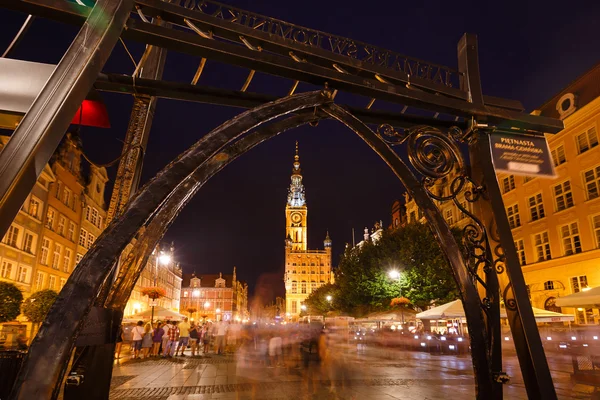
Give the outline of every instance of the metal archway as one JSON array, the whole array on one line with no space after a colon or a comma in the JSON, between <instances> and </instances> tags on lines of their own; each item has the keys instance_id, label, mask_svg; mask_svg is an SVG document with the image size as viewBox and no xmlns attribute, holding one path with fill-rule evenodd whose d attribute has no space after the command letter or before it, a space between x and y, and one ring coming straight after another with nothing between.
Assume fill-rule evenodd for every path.
<instances>
[{"instance_id":1,"label":"metal archway","mask_svg":"<svg viewBox=\"0 0 600 400\"><path fill-rule=\"evenodd\" d=\"M529 398L555 399L556 395L527 294L489 152L489 133L497 128L516 129L526 133L557 132L563 127L560 121L524 114L518 103L481 94L476 37L466 34L458 45L459 67L457 71L378 49L384 57L405 63L403 70L311 46L302 40L316 32L229 7L229 13L262 24L250 27L225 18L220 5L209 0L186 2L191 8L156 0L97 0L93 9L53 0L0 0L1 5L84 26L0 155L0 232L4 231L62 137L82 99L93 84L108 90L248 107L257 106L220 126L175 160L131 199L125 213L111 223L72 275L33 344L12 397L26 399L52 396L63 373L76 337L95 300L119 306L126 291L118 294L104 292L116 258L142 226L146 228L141 245L115 282L123 289L132 283L153 242L162 235L161 226L176 216L178 208L167 207L185 204L189 194L201 187L203 176L207 177L228 161L217 154L238 151L228 145L244 133L279 116L315 107L354 130L388 163L423 210L454 271L473 333L473 360L480 398L501 399L502 368L498 313L501 292L505 303ZM202 61L191 85L169 83L154 79L134 79L148 58L153 46L211 58L252 69L241 91L227 91L195 86L203 65ZM300 81L333 88L334 93L310 93L274 100L270 96L244 93L256 70L293 79L292 94ZM124 36L149 44L132 77L98 74L125 26ZM474 221L463 234L467 249L463 256L433 201L452 201ZM472 173L463 169L451 185L451 196L441 197L427 189L448 171L445 164L463 165L455 142L467 143L471 154ZM428 118L370 110L377 98L432 111L436 116ZM354 109L350 114L330 104L337 89L372 98L365 109ZM375 133L352 114L368 122L383 121L397 126L415 126L418 120L432 126L445 126L445 131L424 127L398 133L389 125ZM421 182L384 142L410 143L408 163L422 176ZM470 214L457 203L456 194L466 192L479 211ZM457 128L436 118L440 111L464 119ZM291 38L259 28L290 27ZM213 4L220 10L211 16L204 11ZM151 24L145 14L163 22ZM261 53L256 43L263 45L267 51ZM138 15L131 19L134 4Z\"/></svg>"}]
</instances>

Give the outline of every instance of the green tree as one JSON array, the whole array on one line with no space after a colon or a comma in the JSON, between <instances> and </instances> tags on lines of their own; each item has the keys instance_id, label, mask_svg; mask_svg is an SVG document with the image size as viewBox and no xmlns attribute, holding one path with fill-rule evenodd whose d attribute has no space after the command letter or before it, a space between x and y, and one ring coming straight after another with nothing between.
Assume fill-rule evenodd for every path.
<instances>
[{"instance_id":1,"label":"green tree","mask_svg":"<svg viewBox=\"0 0 600 400\"><path fill-rule=\"evenodd\" d=\"M376 243L366 242L359 248L348 248L342 257L336 273L336 284L339 289L339 300L336 304L344 311L360 317L370 312L390 309L391 298L406 297L416 306L423 308L433 302L445 302L458 298L458 292L449 266L433 235L426 224L412 223L391 231L384 231L381 237ZM397 270L401 273L399 279L391 279L388 274L392 270Z\"/></svg>"},{"instance_id":2,"label":"green tree","mask_svg":"<svg viewBox=\"0 0 600 400\"><path fill-rule=\"evenodd\" d=\"M45 289L34 293L27 299L23 302L22 309L22 313L32 322L39 325L44 319L46 315L58 296L57 292L49 289Z\"/></svg>"},{"instance_id":3,"label":"green tree","mask_svg":"<svg viewBox=\"0 0 600 400\"><path fill-rule=\"evenodd\" d=\"M307 307L307 314L312 315L326 315L330 310L339 309L339 305L337 304L338 290L338 286L334 284L328 283L318 288L308 296L304 303ZM331 296L331 300L328 300L328 296Z\"/></svg>"},{"instance_id":4,"label":"green tree","mask_svg":"<svg viewBox=\"0 0 600 400\"><path fill-rule=\"evenodd\" d=\"M12 321L20 314L20 308L23 301L23 295L16 285L5 282L0 282L0 323Z\"/></svg>"}]
</instances>

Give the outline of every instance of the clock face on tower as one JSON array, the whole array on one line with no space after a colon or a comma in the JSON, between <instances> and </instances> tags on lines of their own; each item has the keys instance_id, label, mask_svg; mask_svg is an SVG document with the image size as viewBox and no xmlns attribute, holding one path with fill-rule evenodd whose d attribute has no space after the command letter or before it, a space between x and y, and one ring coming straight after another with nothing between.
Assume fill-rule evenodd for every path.
<instances>
[{"instance_id":1,"label":"clock face on tower","mask_svg":"<svg viewBox=\"0 0 600 400\"><path fill-rule=\"evenodd\" d=\"M302 215L298 213L295 213L291 215L291 218L292 222L296 223L300 223L302 220Z\"/></svg>"}]
</instances>

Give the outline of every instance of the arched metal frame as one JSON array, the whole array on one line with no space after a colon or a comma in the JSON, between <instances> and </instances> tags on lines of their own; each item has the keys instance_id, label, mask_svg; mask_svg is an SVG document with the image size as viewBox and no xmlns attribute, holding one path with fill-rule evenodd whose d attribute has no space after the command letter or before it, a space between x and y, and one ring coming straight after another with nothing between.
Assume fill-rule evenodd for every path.
<instances>
[{"instance_id":1,"label":"arched metal frame","mask_svg":"<svg viewBox=\"0 0 600 400\"><path fill-rule=\"evenodd\" d=\"M489 134L493 129L472 121L467 132L452 128L442 132L428 127L415 128L400 134L386 126L377 134L348 112L330 103L334 95L328 92L315 92L284 98L255 108L221 125L171 163L131 200L125 212L109 225L69 279L34 340L11 397L22 399L55 397L76 339L94 302L99 300L107 307L121 308L151 250L182 207L206 180L238 155L260 142L260 132L234 143L243 134L280 116L315 108L314 118L322 118L321 112L340 121L356 133L383 158L405 185L408 192L423 211L451 266L462 297L470 332L478 398L502 398L501 350L498 332L499 289L501 288L528 394L532 398L556 399L556 395L533 316L489 152ZM133 4L133 0L98 0L90 14L83 9L69 10L74 18L87 17L83 27L0 156L0 216L14 215L35 178L58 144L76 109L97 75L117 40ZM437 96L447 90L420 82L436 93L408 90L411 84L391 86L387 80L368 80L306 64L300 68L284 59L266 58L255 52L232 47L230 53L241 66L248 62L236 55L242 51L253 66L256 61L264 67L275 60L278 68L318 84L326 84L324 77L334 80L341 90L345 88L374 97L367 108L380 96L439 111L450 111L468 118L478 116L496 125L543 131L546 127L555 132L563 125L557 122L516 112L511 104L501 99L484 98L479 78L476 39L466 34L459 43L459 75L462 93L452 91L451 97ZM452 201L464 212L455 197L460 191L479 207L480 213L466 213L473 220L463 234L464 255L433 201ZM118 256L142 226L144 230L139 248L126 263L115 283L122 293L100 291L102 287L108 287ZM157 45L177 46L166 30L164 41L149 27L130 20L128 32L146 37ZM443 198L427 190L438 179L448 175L455 164L460 175L451 184L451 196ZM159 1L149 7L176 23L181 13L198 20L204 17L196 12L188 12ZM424 178L419 181L410 168L383 142L390 137L408 144L408 162ZM456 142L467 142L471 153L471 161L480 171L466 173ZM268 136L309 118L305 115L275 123L263 133ZM186 37L184 48L193 54L198 44L211 51L222 51L212 43ZM0 231L4 231L11 218L0 218ZM467 101L453 99L454 94Z\"/></svg>"}]
</instances>

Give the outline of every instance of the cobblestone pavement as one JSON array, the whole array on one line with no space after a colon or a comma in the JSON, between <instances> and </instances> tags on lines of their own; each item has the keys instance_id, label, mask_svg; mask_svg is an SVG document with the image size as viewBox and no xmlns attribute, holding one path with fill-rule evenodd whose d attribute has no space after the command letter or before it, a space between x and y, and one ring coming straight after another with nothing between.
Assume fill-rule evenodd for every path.
<instances>
[{"instance_id":1,"label":"cobblestone pavement","mask_svg":"<svg viewBox=\"0 0 600 400\"><path fill-rule=\"evenodd\" d=\"M322 366L315 364L306 369L295 365L294 360L285 366L270 368L263 365L249 364L232 356L180 357L169 359L132 360L127 358L114 366L110 399L119 400L147 399L154 400L192 400L221 399L225 400L354 399L390 400L397 399L416 400L453 398L458 400L474 398L475 393L470 356L432 355L426 353L402 351L393 349L367 348L360 352L353 351L336 358L332 365ZM548 354L559 399L591 399L592 387L573 384L570 379L570 359L563 356ZM511 383L505 386L504 399L527 399L515 354L510 352L504 355L506 372L511 376Z\"/></svg>"}]
</instances>

